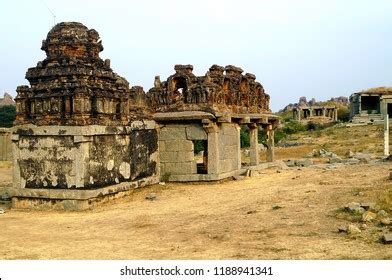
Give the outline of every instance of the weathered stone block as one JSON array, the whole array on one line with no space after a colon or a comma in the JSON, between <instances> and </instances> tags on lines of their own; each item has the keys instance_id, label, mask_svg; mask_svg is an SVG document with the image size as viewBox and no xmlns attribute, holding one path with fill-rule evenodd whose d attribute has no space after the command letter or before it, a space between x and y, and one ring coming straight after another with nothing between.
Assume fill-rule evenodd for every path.
<instances>
[{"instance_id":1,"label":"weathered stone block","mask_svg":"<svg viewBox=\"0 0 392 280\"><path fill-rule=\"evenodd\" d=\"M164 127L160 130L159 139L162 140L186 140L186 136L185 127L183 126L176 126L172 125L174 126L168 126Z\"/></svg>"},{"instance_id":2,"label":"weathered stone block","mask_svg":"<svg viewBox=\"0 0 392 280\"><path fill-rule=\"evenodd\" d=\"M220 159L231 159L233 160L238 158L238 150L237 146L222 146L220 153Z\"/></svg>"},{"instance_id":3,"label":"weathered stone block","mask_svg":"<svg viewBox=\"0 0 392 280\"><path fill-rule=\"evenodd\" d=\"M177 151L181 151L186 152L186 151L190 152L193 151L193 145L192 141L188 140L175 140L171 141L165 141L164 147L165 145L165 151L167 152L172 151L170 152Z\"/></svg>"},{"instance_id":4,"label":"weathered stone block","mask_svg":"<svg viewBox=\"0 0 392 280\"><path fill-rule=\"evenodd\" d=\"M176 162L177 160L177 158L178 152L167 152L161 151L159 154L161 163L164 162Z\"/></svg>"},{"instance_id":5,"label":"weathered stone block","mask_svg":"<svg viewBox=\"0 0 392 280\"><path fill-rule=\"evenodd\" d=\"M175 152L161 152L160 155L160 161L163 162L179 162L177 163L193 161L194 157L194 156L193 152L183 152L177 151Z\"/></svg>"},{"instance_id":6,"label":"weathered stone block","mask_svg":"<svg viewBox=\"0 0 392 280\"><path fill-rule=\"evenodd\" d=\"M220 141L223 147L225 146L229 146L238 145L238 137L236 136L221 134L220 135Z\"/></svg>"},{"instance_id":7,"label":"weathered stone block","mask_svg":"<svg viewBox=\"0 0 392 280\"><path fill-rule=\"evenodd\" d=\"M173 163L167 162L161 164L161 173L166 173L178 175L195 174L197 173L196 163L195 162L191 162Z\"/></svg>"},{"instance_id":8,"label":"weathered stone block","mask_svg":"<svg viewBox=\"0 0 392 280\"><path fill-rule=\"evenodd\" d=\"M190 126L186 127L186 136L188 140L207 140L207 134L203 128L203 127L194 125L196 126Z\"/></svg>"},{"instance_id":9,"label":"weathered stone block","mask_svg":"<svg viewBox=\"0 0 392 280\"><path fill-rule=\"evenodd\" d=\"M237 132L238 133L236 128L234 124L222 124L221 126L221 130L223 134L233 136L237 136Z\"/></svg>"}]
</instances>

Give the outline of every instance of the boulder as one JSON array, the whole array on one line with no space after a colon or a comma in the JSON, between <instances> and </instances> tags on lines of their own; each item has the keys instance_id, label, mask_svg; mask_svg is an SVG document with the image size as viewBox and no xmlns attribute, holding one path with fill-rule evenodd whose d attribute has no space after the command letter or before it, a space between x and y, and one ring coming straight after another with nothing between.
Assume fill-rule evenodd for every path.
<instances>
[{"instance_id":1,"label":"boulder","mask_svg":"<svg viewBox=\"0 0 392 280\"><path fill-rule=\"evenodd\" d=\"M377 217L377 214L370 211L367 211L362 214L362 221L365 222L370 222L374 221Z\"/></svg>"},{"instance_id":2,"label":"boulder","mask_svg":"<svg viewBox=\"0 0 392 280\"><path fill-rule=\"evenodd\" d=\"M347 233L350 234L356 234L361 233L361 231L356 225L350 224L347 228Z\"/></svg>"}]
</instances>

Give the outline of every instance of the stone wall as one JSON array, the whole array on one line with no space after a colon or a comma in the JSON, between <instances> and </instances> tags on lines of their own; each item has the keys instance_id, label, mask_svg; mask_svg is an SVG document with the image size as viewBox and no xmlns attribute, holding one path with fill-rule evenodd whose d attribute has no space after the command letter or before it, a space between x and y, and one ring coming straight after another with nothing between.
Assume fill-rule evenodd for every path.
<instances>
[{"instance_id":1,"label":"stone wall","mask_svg":"<svg viewBox=\"0 0 392 280\"><path fill-rule=\"evenodd\" d=\"M166 176L171 175L176 175L197 174L197 166L194 157L194 145L192 140L206 140L207 136L201 125L195 124L167 124L160 129L159 140L161 174Z\"/></svg>"},{"instance_id":2,"label":"stone wall","mask_svg":"<svg viewBox=\"0 0 392 280\"><path fill-rule=\"evenodd\" d=\"M241 168L240 155L239 150L240 152L240 145L239 132L240 128L238 124L232 123L223 123L220 125L219 136L219 140L220 144L219 147L219 173L224 173L233 171Z\"/></svg>"},{"instance_id":3,"label":"stone wall","mask_svg":"<svg viewBox=\"0 0 392 280\"><path fill-rule=\"evenodd\" d=\"M14 163L14 187L21 188L66 189L94 189L147 177L158 176L158 156L157 135L154 122L150 121L141 125L109 127L103 126L76 127L62 126L48 126L16 128L13 138L13 145L16 152Z\"/></svg>"},{"instance_id":4,"label":"stone wall","mask_svg":"<svg viewBox=\"0 0 392 280\"><path fill-rule=\"evenodd\" d=\"M211 128L204 127L202 123L198 122L184 123L166 123L161 127L159 135L160 173L166 180L173 181L219 180L232 173L240 171L241 167L240 156L240 147L239 124L231 123L212 124ZM194 140L205 140L205 149L203 153L203 157L199 159L199 172L194 153Z\"/></svg>"},{"instance_id":5,"label":"stone wall","mask_svg":"<svg viewBox=\"0 0 392 280\"><path fill-rule=\"evenodd\" d=\"M6 128L0 128L0 161L11 161L12 159L11 136L11 132L10 129Z\"/></svg>"}]
</instances>

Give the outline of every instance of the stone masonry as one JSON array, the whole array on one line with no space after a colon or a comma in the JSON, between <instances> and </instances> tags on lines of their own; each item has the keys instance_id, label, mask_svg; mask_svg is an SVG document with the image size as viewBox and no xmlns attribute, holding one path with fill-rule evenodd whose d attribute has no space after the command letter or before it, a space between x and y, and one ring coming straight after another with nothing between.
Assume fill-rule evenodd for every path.
<instances>
[{"instance_id":1,"label":"stone masonry","mask_svg":"<svg viewBox=\"0 0 392 280\"><path fill-rule=\"evenodd\" d=\"M160 178L172 181L205 181L218 180L241 173L240 126L248 126L250 135L250 164L256 167L259 163L257 131L261 128L268 132L268 161L273 161L274 130L280 121L269 110L269 96L253 74L242 74L243 69L230 65L225 67L213 65L204 76L194 76L192 65L175 65L175 73L163 82L156 75L153 87L145 94L142 87L136 86L130 87L126 79L113 72L108 59L102 60L98 55L103 49L98 32L76 22L62 22L53 27L41 45L46 54L46 58L27 70L26 78L31 84L17 87L16 108L17 115L11 138L12 142L14 172L12 201L13 207L28 208L86 209L99 202L130 192L135 188L158 182ZM195 145L203 146L203 154L201 158L195 155Z\"/></svg>"},{"instance_id":2,"label":"stone masonry","mask_svg":"<svg viewBox=\"0 0 392 280\"><path fill-rule=\"evenodd\" d=\"M174 69L176 73L170 76L166 81L161 82L159 75L155 77L154 87L147 92L148 103L155 112L153 119L160 124L159 138L160 164L160 173L169 181L182 181L217 180L241 173L240 136L241 125L247 125L250 132L251 148L250 146L251 165L259 165L259 157L257 132L259 128L265 128L269 137L268 144L268 160L273 162L273 132L278 123L278 118L271 114L269 107L269 95L265 93L261 84L257 82L255 75L248 73L242 75L243 69L231 65L224 67L216 65L211 66L204 76L198 77L193 75L193 65L175 65ZM198 163L194 154L195 141L202 141L204 147L203 160Z\"/></svg>"},{"instance_id":3,"label":"stone masonry","mask_svg":"<svg viewBox=\"0 0 392 280\"><path fill-rule=\"evenodd\" d=\"M48 56L34 67L27 70L26 79L30 81L30 86L21 86L17 87L16 108L17 114L12 138L14 159L14 187L13 206L18 207L34 207L47 204L49 199L60 208L67 205L78 209L88 207L88 201L95 200L104 193L113 195L128 188L144 184L157 182L159 177L158 136L155 122L149 119L143 90L139 87L130 88L127 81L112 71L109 60L102 61L98 53L104 49L96 31L76 22L58 23L51 29L41 47ZM102 192L91 192L99 189Z\"/></svg>"}]
</instances>

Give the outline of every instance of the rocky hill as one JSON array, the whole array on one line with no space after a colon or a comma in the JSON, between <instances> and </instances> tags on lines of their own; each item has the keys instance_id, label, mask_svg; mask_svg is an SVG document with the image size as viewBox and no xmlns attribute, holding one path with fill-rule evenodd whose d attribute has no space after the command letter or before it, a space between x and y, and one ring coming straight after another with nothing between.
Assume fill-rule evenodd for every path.
<instances>
[{"instance_id":1,"label":"rocky hill","mask_svg":"<svg viewBox=\"0 0 392 280\"><path fill-rule=\"evenodd\" d=\"M0 106L11 105L15 106L15 102L10 94L6 93L4 93L4 97L2 98L0 98Z\"/></svg>"},{"instance_id":2,"label":"rocky hill","mask_svg":"<svg viewBox=\"0 0 392 280\"><path fill-rule=\"evenodd\" d=\"M294 108L296 108L302 106L326 105L336 104L338 106L347 106L349 105L349 101L347 97L341 96L337 97L333 97L330 99L326 101L318 101L317 102L315 98L310 99L312 100L307 101L307 98L303 96L304 97L300 97L298 103L291 103L281 110L279 111L282 112L290 111Z\"/></svg>"}]
</instances>

